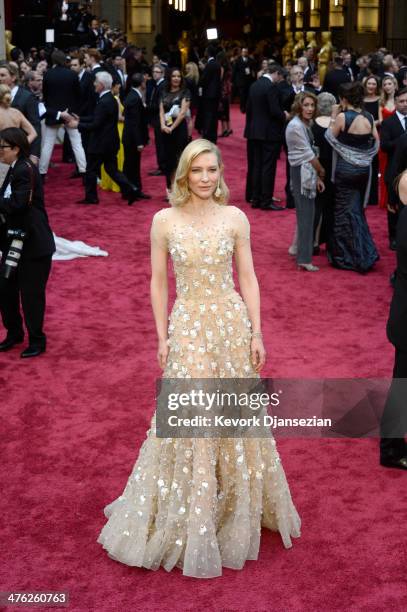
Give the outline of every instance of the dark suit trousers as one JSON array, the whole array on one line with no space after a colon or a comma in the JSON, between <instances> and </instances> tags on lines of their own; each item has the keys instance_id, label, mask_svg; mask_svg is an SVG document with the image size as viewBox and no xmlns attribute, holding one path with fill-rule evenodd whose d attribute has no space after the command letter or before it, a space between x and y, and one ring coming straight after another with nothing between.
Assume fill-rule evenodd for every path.
<instances>
[{"instance_id":1,"label":"dark suit trousers","mask_svg":"<svg viewBox=\"0 0 407 612\"><path fill-rule=\"evenodd\" d=\"M239 89L240 110L242 114L246 112L247 101L250 86L245 85L245 86L237 88Z\"/></svg>"},{"instance_id":2,"label":"dark suit trousers","mask_svg":"<svg viewBox=\"0 0 407 612\"><path fill-rule=\"evenodd\" d=\"M397 226L399 215L398 211L394 213L387 211L388 231L389 240L390 242L396 239L397 227Z\"/></svg>"},{"instance_id":3,"label":"dark suit trousers","mask_svg":"<svg viewBox=\"0 0 407 612\"><path fill-rule=\"evenodd\" d=\"M118 170L117 160L117 156L114 154L102 155L87 154L87 169L85 179L85 189L86 199L91 200L98 200L97 189L97 179L102 163L104 167L108 175L118 184L123 195L128 196L133 189L133 186L124 173Z\"/></svg>"},{"instance_id":4,"label":"dark suit trousers","mask_svg":"<svg viewBox=\"0 0 407 612\"><path fill-rule=\"evenodd\" d=\"M127 144L124 147L124 160L123 171L129 181L141 191L142 191L142 185L140 168L141 166L141 153L137 149L136 145L132 146Z\"/></svg>"},{"instance_id":5,"label":"dark suit trousers","mask_svg":"<svg viewBox=\"0 0 407 612\"><path fill-rule=\"evenodd\" d=\"M281 146L280 142L253 139L253 161L252 184L252 200L259 202L269 202L273 198L277 163Z\"/></svg>"},{"instance_id":6,"label":"dark suit trousers","mask_svg":"<svg viewBox=\"0 0 407 612\"><path fill-rule=\"evenodd\" d=\"M156 152L157 164L158 167L164 174L166 169L165 164L165 154L159 117L155 117L152 121L152 125L154 129L154 136Z\"/></svg>"},{"instance_id":7,"label":"dark suit trousers","mask_svg":"<svg viewBox=\"0 0 407 612\"><path fill-rule=\"evenodd\" d=\"M395 353L395 360L393 374L393 380L389 392L381 421L381 430L380 451L381 459L398 459L407 455L407 449L404 437L407 431L407 351L401 350L396 348Z\"/></svg>"},{"instance_id":8,"label":"dark suit trousers","mask_svg":"<svg viewBox=\"0 0 407 612\"><path fill-rule=\"evenodd\" d=\"M202 137L216 144L217 140L218 118L218 111L219 99L208 99L202 98Z\"/></svg>"},{"instance_id":9,"label":"dark suit trousers","mask_svg":"<svg viewBox=\"0 0 407 612\"><path fill-rule=\"evenodd\" d=\"M7 331L7 336L11 338L18 338L24 335L22 318L20 312L20 297L26 327L28 332L30 346L45 347L46 343L46 337L43 331L43 326L46 302L46 287L51 267L52 256L46 256L41 258L30 260L22 260L14 275L9 279L1 279L0 292L0 307L3 324Z\"/></svg>"}]
</instances>

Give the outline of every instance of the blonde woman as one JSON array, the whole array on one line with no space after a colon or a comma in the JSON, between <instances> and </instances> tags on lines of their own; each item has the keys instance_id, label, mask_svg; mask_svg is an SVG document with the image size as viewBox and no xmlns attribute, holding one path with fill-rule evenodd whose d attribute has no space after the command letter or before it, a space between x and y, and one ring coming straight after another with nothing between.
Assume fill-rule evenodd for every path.
<instances>
[{"instance_id":1,"label":"blonde woman","mask_svg":"<svg viewBox=\"0 0 407 612\"><path fill-rule=\"evenodd\" d=\"M391 76L385 76L382 81L382 91L379 108L379 115L380 123L395 113L395 94L398 88L398 84L396 78ZM388 202L388 193L384 178L388 161L388 157L387 153L380 149L378 154L379 156L379 207L387 210Z\"/></svg>"},{"instance_id":2,"label":"blonde woman","mask_svg":"<svg viewBox=\"0 0 407 612\"><path fill-rule=\"evenodd\" d=\"M253 438L173 437L157 437L155 414L149 432L123 494L104 509L108 519L98 539L112 558L128 565L156 569L161 565L168 571L178 566L186 576L205 578L220 576L224 567L241 569L247 559L258 559L261 525L280 532L285 547L291 547L291 538L300 536L300 519L294 506L273 437ZM151 232L151 297L158 338L158 359L164 379L222 379L231 377L242 384L244 379L257 378L265 362L265 352L261 332L259 288L252 261L249 222L241 209L228 205L228 189L224 180L222 159L218 148L208 140L198 139L189 144L182 153L176 172L171 198L172 207L160 211L154 216ZM177 295L168 324L168 283L167 262L171 253L176 280ZM241 295L234 288L232 269L233 257L237 268Z\"/></svg>"},{"instance_id":3,"label":"blonde woman","mask_svg":"<svg viewBox=\"0 0 407 612\"><path fill-rule=\"evenodd\" d=\"M30 144L37 138L37 133L32 125L19 110L11 107L11 93L10 88L6 85L0 84L0 130L13 127L22 129L26 133L29 144Z\"/></svg>"}]
</instances>

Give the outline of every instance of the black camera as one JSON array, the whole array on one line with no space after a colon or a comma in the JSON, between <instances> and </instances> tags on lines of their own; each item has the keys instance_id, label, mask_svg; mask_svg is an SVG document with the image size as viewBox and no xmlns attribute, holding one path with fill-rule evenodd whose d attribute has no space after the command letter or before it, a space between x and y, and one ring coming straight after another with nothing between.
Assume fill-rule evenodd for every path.
<instances>
[{"instance_id":1,"label":"black camera","mask_svg":"<svg viewBox=\"0 0 407 612\"><path fill-rule=\"evenodd\" d=\"M16 270L18 266L21 256L23 248L24 241L27 236L26 232L20 229L9 229L7 232L7 236L13 238L8 252L5 259L4 264L1 271L3 278L9 279Z\"/></svg>"}]
</instances>

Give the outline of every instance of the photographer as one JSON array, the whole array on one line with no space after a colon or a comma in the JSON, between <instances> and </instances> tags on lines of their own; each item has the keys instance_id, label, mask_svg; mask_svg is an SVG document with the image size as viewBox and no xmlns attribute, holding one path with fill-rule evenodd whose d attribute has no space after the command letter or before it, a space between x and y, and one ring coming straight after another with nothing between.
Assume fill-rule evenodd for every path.
<instances>
[{"instance_id":1,"label":"photographer","mask_svg":"<svg viewBox=\"0 0 407 612\"><path fill-rule=\"evenodd\" d=\"M0 343L0 351L4 352L23 341L24 333L19 304L21 300L25 323L29 337L29 346L21 353L21 357L35 357L46 350L46 337L42 330L45 310L45 290L50 271L52 255L55 250L55 245L45 209L41 179L37 169L29 159L29 144L25 133L20 128L9 128L0 131L0 161L10 166L0 192L0 250L2 254L0 266L0 308L3 324L7 331L7 335L4 341ZM15 247L17 240L13 239L12 232L22 238L22 250L20 258Z\"/></svg>"}]
</instances>

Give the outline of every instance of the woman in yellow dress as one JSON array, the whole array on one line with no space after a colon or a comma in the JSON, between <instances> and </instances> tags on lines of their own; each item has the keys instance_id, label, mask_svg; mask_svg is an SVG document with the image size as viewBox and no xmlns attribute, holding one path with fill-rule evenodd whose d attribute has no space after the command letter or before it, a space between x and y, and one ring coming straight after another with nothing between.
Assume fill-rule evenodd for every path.
<instances>
[{"instance_id":1,"label":"woman in yellow dress","mask_svg":"<svg viewBox=\"0 0 407 612\"><path fill-rule=\"evenodd\" d=\"M124 157L124 151L122 142L122 138L124 123L124 118L123 114L124 108L120 100L119 94L120 92L120 83L114 81L112 87L112 92L116 99L119 107L119 112L118 129L120 141L120 147L117 156L118 167L119 171L123 171ZM110 177L106 172L102 164L101 171L101 177L100 188L107 191L120 192L120 188Z\"/></svg>"}]
</instances>

